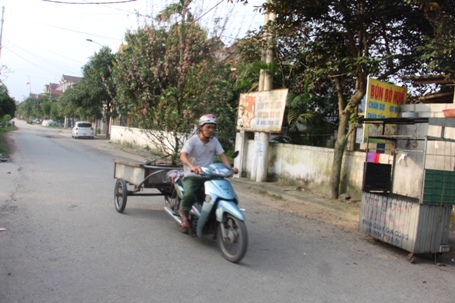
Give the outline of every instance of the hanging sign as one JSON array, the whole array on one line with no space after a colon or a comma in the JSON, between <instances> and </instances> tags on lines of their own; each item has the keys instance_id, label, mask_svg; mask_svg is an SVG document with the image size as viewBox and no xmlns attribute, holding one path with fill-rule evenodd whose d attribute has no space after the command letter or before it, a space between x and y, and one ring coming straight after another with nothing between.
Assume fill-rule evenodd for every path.
<instances>
[{"instance_id":1,"label":"hanging sign","mask_svg":"<svg viewBox=\"0 0 455 303\"><path fill-rule=\"evenodd\" d=\"M365 118L376 118L380 119L387 118L397 118L401 111L401 106L406 103L407 97L407 90L408 89L391 84L374 79L368 78L366 97L366 103ZM396 125L386 125L385 131L383 128L384 124L365 124L364 133L365 142L369 136L386 135L395 135L397 131ZM369 142L373 142L371 138Z\"/></svg>"},{"instance_id":2,"label":"hanging sign","mask_svg":"<svg viewBox=\"0 0 455 303\"><path fill-rule=\"evenodd\" d=\"M241 130L259 132L280 132L282 127L283 119L288 91L288 89L279 89L275 90L247 93L240 95L239 106L237 121L237 130Z\"/></svg>"}]
</instances>

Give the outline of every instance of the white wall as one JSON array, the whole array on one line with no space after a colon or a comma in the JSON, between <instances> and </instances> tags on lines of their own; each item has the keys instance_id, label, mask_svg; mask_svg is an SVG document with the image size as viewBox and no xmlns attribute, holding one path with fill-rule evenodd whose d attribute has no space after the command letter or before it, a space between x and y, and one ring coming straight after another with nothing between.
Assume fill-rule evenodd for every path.
<instances>
[{"instance_id":1,"label":"white wall","mask_svg":"<svg viewBox=\"0 0 455 303\"><path fill-rule=\"evenodd\" d=\"M111 135L110 140L113 142L118 143L122 145L129 145L138 147L145 148L149 147L149 141L146 135L143 130L137 128L133 128L111 125Z\"/></svg>"},{"instance_id":2,"label":"white wall","mask_svg":"<svg viewBox=\"0 0 455 303\"><path fill-rule=\"evenodd\" d=\"M126 127L122 126L111 125L111 129L110 140L113 142L128 146L133 146L143 148L148 148L153 151L161 152L164 147L168 152L172 152L174 144L175 139L172 133L166 132L154 132L137 128ZM187 140L185 137L180 136L179 140L183 143Z\"/></svg>"}]
</instances>

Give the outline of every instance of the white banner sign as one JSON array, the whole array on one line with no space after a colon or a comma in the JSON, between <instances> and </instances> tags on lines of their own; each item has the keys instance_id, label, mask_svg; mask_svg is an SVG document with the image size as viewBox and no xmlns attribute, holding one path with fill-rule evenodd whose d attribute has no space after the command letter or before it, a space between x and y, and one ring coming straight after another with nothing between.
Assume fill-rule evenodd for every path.
<instances>
[{"instance_id":1,"label":"white banner sign","mask_svg":"<svg viewBox=\"0 0 455 303\"><path fill-rule=\"evenodd\" d=\"M239 104L237 124L237 130L253 131L258 132L280 132L282 127L284 113L288 91L288 89L280 89L278 90L265 91L241 94Z\"/></svg>"}]
</instances>

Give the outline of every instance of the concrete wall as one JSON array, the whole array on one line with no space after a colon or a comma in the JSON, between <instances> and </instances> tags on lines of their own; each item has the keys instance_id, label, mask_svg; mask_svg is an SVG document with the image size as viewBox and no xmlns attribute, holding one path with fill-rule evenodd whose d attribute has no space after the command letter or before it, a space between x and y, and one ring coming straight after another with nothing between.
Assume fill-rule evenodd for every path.
<instances>
[{"instance_id":1,"label":"concrete wall","mask_svg":"<svg viewBox=\"0 0 455 303\"><path fill-rule=\"evenodd\" d=\"M149 148L150 143L147 136L143 130L137 128L133 128L111 125L111 135L110 139L111 141L122 145L139 147L142 148Z\"/></svg>"},{"instance_id":2,"label":"concrete wall","mask_svg":"<svg viewBox=\"0 0 455 303\"><path fill-rule=\"evenodd\" d=\"M113 142L118 143L122 145L149 149L160 153L165 149L167 152L171 153L175 144L175 139L173 134L168 132L161 132L144 130L137 128L127 127L121 126L111 125L111 129L110 140ZM179 139L181 145L185 142L187 138L180 136Z\"/></svg>"},{"instance_id":3,"label":"concrete wall","mask_svg":"<svg viewBox=\"0 0 455 303\"><path fill-rule=\"evenodd\" d=\"M291 181L295 181L305 187L318 192L330 194L329 184L332 170L333 156L333 149L327 148L308 146L285 144L270 144L268 154L268 175L272 177ZM363 171L363 164L365 160L365 152L346 152L343 159L342 182L342 191L360 191L362 185ZM243 160L246 165L246 175L249 176L253 163L252 159L257 157L254 153L254 140L248 140L247 157Z\"/></svg>"}]
</instances>

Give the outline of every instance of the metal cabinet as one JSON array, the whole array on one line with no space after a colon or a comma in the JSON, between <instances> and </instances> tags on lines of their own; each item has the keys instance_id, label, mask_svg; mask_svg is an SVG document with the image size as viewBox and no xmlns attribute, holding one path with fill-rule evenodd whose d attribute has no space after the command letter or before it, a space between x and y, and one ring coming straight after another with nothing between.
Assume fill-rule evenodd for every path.
<instances>
[{"instance_id":1,"label":"metal cabinet","mask_svg":"<svg viewBox=\"0 0 455 303\"><path fill-rule=\"evenodd\" d=\"M363 123L385 123L419 125L425 124L426 128L432 125L439 126L441 130L439 136L428 136L428 132L424 135L420 134L382 135L373 138L386 140L388 148L381 147L380 152L368 143L366 151L367 155L364 168L363 189L359 225L359 231L374 238L398 247L410 252L409 258L411 262L415 260L415 254L426 253L438 254L448 252L450 248L448 243L453 206L455 202L455 177L454 166L455 140L448 138L444 135L444 127L455 127L454 119L421 118L417 119L364 119ZM385 161L378 161L377 154L389 155Z\"/></svg>"}]
</instances>

